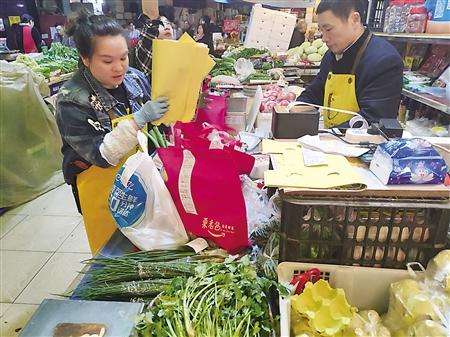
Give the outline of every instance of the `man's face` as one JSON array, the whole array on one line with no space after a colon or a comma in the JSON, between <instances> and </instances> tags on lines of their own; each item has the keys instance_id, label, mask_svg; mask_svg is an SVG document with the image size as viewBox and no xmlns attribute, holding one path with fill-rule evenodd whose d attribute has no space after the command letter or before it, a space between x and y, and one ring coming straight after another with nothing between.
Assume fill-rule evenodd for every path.
<instances>
[{"instance_id":1,"label":"man's face","mask_svg":"<svg viewBox=\"0 0 450 337\"><path fill-rule=\"evenodd\" d=\"M328 11L318 14L318 22L319 28L323 35L322 38L330 50L335 54L342 54L346 48L350 46L357 39L362 27L360 16L358 12L352 12L347 19L342 19L334 15L329 9Z\"/></svg>"}]
</instances>

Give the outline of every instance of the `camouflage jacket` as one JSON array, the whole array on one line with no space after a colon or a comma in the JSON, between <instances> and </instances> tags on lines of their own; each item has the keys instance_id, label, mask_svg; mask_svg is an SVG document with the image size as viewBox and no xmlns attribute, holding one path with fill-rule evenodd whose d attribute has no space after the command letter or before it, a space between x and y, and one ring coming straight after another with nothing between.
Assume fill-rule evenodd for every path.
<instances>
[{"instance_id":1,"label":"camouflage jacket","mask_svg":"<svg viewBox=\"0 0 450 337\"><path fill-rule=\"evenodd\" d=\"M63 144L62 149L63 157L63 171L65 179L68 184L74 184L76 175L93 165L101 167L110 167L109 163L101 156L99 149L105 135L112 130L111 117L118 117L128 114L125 105L119 102L97 81L86 67L82 66L61 89L58 94L56 106L56 118ZM124 85L127 93L129 104L131 109L130 113L136 113L143 104L150 99L150 88L148 79L142 72L130 67L124 78Z\"/></svg>"}]
</instances>

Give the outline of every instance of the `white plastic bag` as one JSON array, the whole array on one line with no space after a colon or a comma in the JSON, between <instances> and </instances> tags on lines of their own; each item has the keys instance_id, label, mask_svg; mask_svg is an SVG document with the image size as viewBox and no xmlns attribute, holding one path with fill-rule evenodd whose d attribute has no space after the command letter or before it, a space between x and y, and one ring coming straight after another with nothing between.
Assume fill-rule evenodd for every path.
<instances>
[{"instance_id":1,"label":"white plastic bag","mask_svg":"<svg viewBox=\"0 0 450 337\"><path fill-rule=\"evenodd\" d=\"M249 236L261 226L264 225L270 221L272 214L272 209L268 207L268 201L267 192L257 187L256 183L251 180L248 176L242 174L241 178L242 184L242 189L245 201L247 218L248 230Z\"/></svg>"},{"instance_id":2,"label":"white plastic bag","mask_svg":"<svg viewBox=\"0 0 450 337\"><path fill-rule=\"evenodd\" d=\"M109 199L109 207L119 229L132 243L142 250L173 249L188 242L188 237L175 205L170 194L165 185L163 180L152 159L148 154L145 136L139 131L138 136L139 143L144 152L139 152L129 157L117 175Z\"/></svg>"}]
</instances>

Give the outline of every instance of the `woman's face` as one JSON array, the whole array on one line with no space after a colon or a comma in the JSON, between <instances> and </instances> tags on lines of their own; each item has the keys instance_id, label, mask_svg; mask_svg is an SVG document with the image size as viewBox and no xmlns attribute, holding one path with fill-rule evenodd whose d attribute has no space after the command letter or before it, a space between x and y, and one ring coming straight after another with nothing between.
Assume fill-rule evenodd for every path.
<instances>
[{"instance_id":1,"label":"woman's face","mask_svg":"<svg viewBox=\"0 0 450 337\"><path fill-rule=\"evenodd\" d=\"M94 50L92 56L89 58L82 58L84 64L91 72L95 79L97 79L105 88L110 89L116 88L118 86L123 82L126 71L127 72L129 64L127 43L125 39L122 35L112 36L98 36L94 38Z\"/></svg>"},{"instance_id":2,"label":"woman's face","mask_svg":"<svg viewBox=\"0 0 450 337\"><path fill-rule=\"evenodd\" d=\"M161 17L160 20L163 24L158 27L159 32L158 39L173 39L173 29L170 22L165 17Z\"/></svg>"},{"instance_id":3,"label":"woman's face","mask_svg":"<svg viewBox=\"0 0 450 337\"><path fill-rule=\"evenodd\" d=\"M197 30L197 34L199 35L203 35L204 33L203 26L201 25L199 25Z\"/></svg>"}]
</instances>

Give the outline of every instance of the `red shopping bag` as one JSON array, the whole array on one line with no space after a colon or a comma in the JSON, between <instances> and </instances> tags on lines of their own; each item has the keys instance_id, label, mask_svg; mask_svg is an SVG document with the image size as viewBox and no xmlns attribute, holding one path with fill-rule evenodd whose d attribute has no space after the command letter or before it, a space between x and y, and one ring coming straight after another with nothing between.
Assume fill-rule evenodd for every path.
<instances>
[{"instance_id":1,"label":"red shopping bag","mask_svg":"<svg viewBox=\"0 0 450 337\"><path fill-rule=\"evenodd\" d=\"M241 141L237 141L234 137L223 131L218 130L213 126L206 123L201 124L197 122L183 123L177 122L174 127L175 141L175 146L186 148L191 148L193 147L207 149L222 149L230 154L238 169L238 174L250 174L253 168L255 162L255 158L238 150L242 145ZM214 136L210 137L214 132L215 132Z\"/></svg>"},{"instance_id":2,"label":"red shopping bag","mask_svg":"<svg viewBox=\"0 0 450 337\"><path fill-rule=\"evenodd\" d=\"M206 92L204 94L204 106L197 109L196 116L196 122L201 124L205 122L212 125L221 130L229 130L225 123L225 117L228 110L227 106L226 95L216 96L218 95L212 95Z\"/></svg>"},{"instance_id":3,"label":"red shopping bag","mask_svg":"<svg viewBox=\"0 0 450 337\"><path fill-rule=\"evenodd\" d=\"M212 241L220 247L231 253L235 253L249 246L245 203L242 191L238 168L232 154L228 151L217 149L211 149L191 142L184 148L180 146L158 149L158 154L164 166L167 176L166 185L170 192L186 230L196 236L203 237Z\"/></svg>"}]
</instances>

